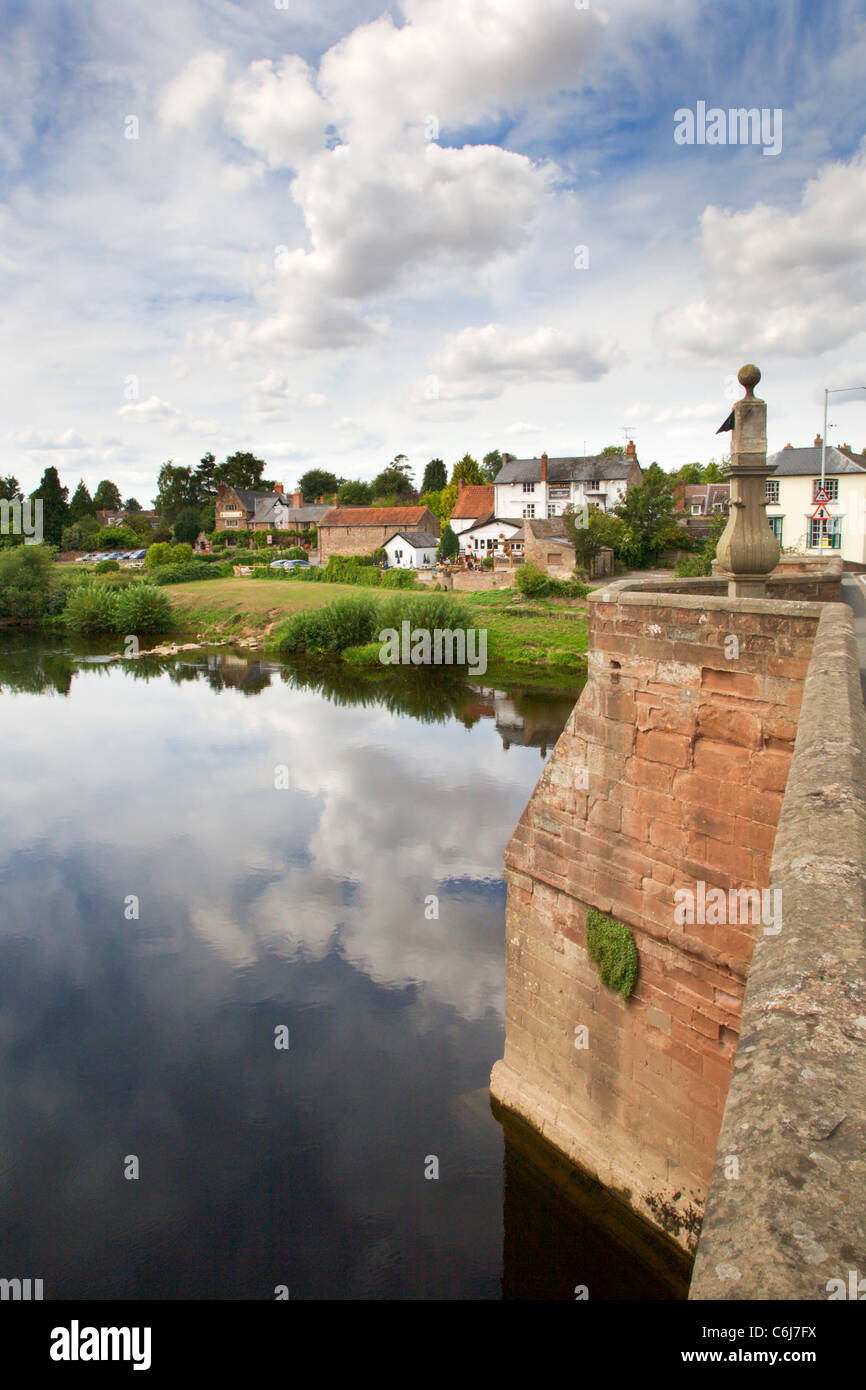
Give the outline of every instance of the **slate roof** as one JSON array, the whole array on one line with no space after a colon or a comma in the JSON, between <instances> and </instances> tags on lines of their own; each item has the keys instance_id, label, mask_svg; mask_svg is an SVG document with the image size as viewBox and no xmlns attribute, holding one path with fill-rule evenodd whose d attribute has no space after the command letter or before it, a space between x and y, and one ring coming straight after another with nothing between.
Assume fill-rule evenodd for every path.
<instances>
[{"instance_id":1,"label":"slate roof","mask_svg":"<svg viewBox=\"0 0 866 1390\"><path fill-rule=\"evenodd\" d=\"M548 482L588 481L597 478L607 480L627 480L632 466L638 460L599 455L599 456L548 458ZM505 483L539 482L541 478L541 458L510 460L503 465L496 477L496 484Z\"/></svg>"},{"instance_id":2,"label":"slate roof","mask_svg":"<svg viewBox=\"0 0 866 1390\"><path fill-rule=\"evenodd\" d=\"M513 519L496 518L492 514L479 519L474 525L458 533L459 537L467 536L487 525L495 525L507 527L514 527L522 536L523 532L523 523ZM510 536L506 539L515 539L515 536Z\"/></svg>"},{"instance_id":3,"label":"slate roof","mask_svg":"<svg viewBox=\"0 0 866 1390\"><path fill-rule=\"evenodd\" d=\"M405 507L334 507L328 509L320 524L322 526L389 526L417 527L427 516L428 510L425 506Z\"/></svg>"},{"instance_id":4,"label":"slate roof","mask_svg":"<svg viewBox=\"0 0 866 1390\"><path fill-rule=\"evenodd\" d=\"M525 523L535 538L549 540L566 540L566 531L563 517L552 517L545 519L527 519Z\"/></svg>"},{"instance_id":5,"label":"slate roof","mask_svg":"<svg viewBox=\"0 0 866 1390\"><path fill-rule=\"evenodd\" d=\"M488 485L472 485L466 486L458 492L457 502L451 514L452 518L461 519L475 519L493 514L495 507L495 493L494 484Z\"/></svg>"},{"instance_id":6,"label":"slate roof","mask_svg":"<svg viewBox=\"0 0 866 1390\"><path fill-rule=\"evenodd\" d=\"M821 477L821 446L813 446L805 448L785 448L768 457L768 465L773 466L775 476L796 476ZM866 473L866 460L857 462L833 446L828 445L826 449L825 466L825 474L832 476L843 474L857 474Z\"/></svg>"},{"instance_id":7,"label":"slate roof","mask_svg":"<svg viewBox=\"0 0 866 1390\"><path fill-rule=\"evenodd\" d=\"M400 538L414 549L434 549L438 546L439 538L428 532L418 531L401 530L396 532L388 541Z\"/></svg>"}]
</instances>

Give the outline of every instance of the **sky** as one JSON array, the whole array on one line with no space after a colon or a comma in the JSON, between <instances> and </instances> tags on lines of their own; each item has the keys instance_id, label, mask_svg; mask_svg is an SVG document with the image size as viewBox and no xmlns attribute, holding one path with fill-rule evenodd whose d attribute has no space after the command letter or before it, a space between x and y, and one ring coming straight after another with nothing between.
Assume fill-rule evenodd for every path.
<instances>
[{"instance_id":1,"label":"sky","mask_svg":"<svg viewBox=\"0 0 866 1390\"><path fill-rule=\"evenodd\" d=\"M730 438L714 434L739 392L734 377L744 361L762 368L770 449L810 443L823 424L823 387L866 386L866 5L849 0L728 0L404 0L46 0L4 0L0 22L0 470L31 490L51 464L70 488L108 478L149 506L160 466L251 449L289 489L309 467L369 479L402 452L419 477L426 461L501 448L519 456L583 454L633 437L641 461L669 468L725 455ZM766 112L763 143L681 143L683 111L728 110L744 107ZM866 391L832 398L828 439L866 448Z\"/></svg>"}]
</instances>

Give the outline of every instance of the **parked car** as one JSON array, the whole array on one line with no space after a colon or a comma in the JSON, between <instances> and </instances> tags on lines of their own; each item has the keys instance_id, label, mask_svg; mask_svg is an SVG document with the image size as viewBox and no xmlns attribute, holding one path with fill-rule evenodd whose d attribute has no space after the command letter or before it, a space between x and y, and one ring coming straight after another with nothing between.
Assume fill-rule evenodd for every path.
<instances>
[{"instance_id":1,"label":"parked car","mask_svg":"<svg viewBox=\"0 0 866 1390\"><path fill-rule=\"evenodd\" d=\"M270 563L269 568L277 570L282 569L290 565L292 562L283 559L279 559Z\"/></svg>"},{"instance_id":2,"label":"parked car","mask_svg":"<svg viewBox=\"0 0 866 1390\"><path fill-rule=\"evenodd\" d=\"M309 568L311 567L309 562L305 560L287 560L283 562L283 567L288 569L305 568Z\"/></svg>"}]
</instances>

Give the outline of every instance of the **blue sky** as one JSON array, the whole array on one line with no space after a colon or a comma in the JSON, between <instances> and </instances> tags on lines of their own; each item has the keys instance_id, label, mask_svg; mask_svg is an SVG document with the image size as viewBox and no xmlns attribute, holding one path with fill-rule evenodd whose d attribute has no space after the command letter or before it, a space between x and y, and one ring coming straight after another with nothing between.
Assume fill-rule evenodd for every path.
<instances>
[{"instance_id":1,"label":"blue sky","mask_svg":"<svg viewBox=\"0 0 866 1390\"><path fill-rule=\"evenodd\" d=\"M3 411L1 467L31 489L51 462L70 486L107 477L149 503L160 464L252 447L288 486L313 464L368 478L399 452L415 466L499 447L520 455L590 451L632 432L642 461L671 466L720 453L714 431L729 409L735 371L747 359L763 368L771 448L810 442L821 423L823 387L866 383L866 152L864 148L866 17L863 5L629 0L579 9L568 0L406 0L405 6L314 0L176 0L139 5L123 0L34 0L4 5L0 25L0 251ZM782 150L768 157L758 145L676 145L674 111L706 106L782 109ZM835 405L830 438L866 447L866 393Z\"/></svg>"}]
</instances>

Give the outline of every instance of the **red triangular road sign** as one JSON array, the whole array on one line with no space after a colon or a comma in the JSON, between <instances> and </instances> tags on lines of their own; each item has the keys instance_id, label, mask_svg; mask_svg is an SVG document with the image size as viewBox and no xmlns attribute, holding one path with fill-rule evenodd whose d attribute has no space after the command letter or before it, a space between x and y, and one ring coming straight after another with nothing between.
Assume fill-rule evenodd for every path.
<instances>
[{"instance_id":1,"label":"red triangular road sign","mask_svg":"<svg viewBox=\"0 0 866 1390\"><path fill-rule=\"evenodd\" d=\"M823 487L819 487L815 492L813 499L814 503L826 503L830 501L829 491Z\"/></svg>"},{"instance_id":2,"label":"red triangular road sign","mask_svg":"<svg viewBox=\"0 0 866 1390\"><path fill-rule=\"evenodd\" d=\"M824 520L828 521L832 518L826 506L823 503L818 506L812 515L812 520Z\"/></svg>"}]
</instances>

